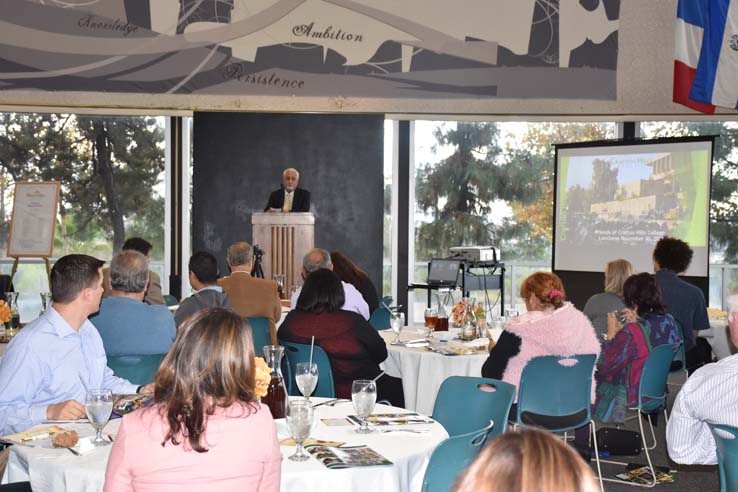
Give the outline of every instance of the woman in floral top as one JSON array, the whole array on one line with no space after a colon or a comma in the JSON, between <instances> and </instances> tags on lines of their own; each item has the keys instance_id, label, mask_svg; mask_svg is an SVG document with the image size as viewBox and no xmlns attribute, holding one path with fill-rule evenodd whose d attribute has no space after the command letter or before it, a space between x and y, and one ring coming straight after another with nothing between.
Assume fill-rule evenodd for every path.
<instances>
[{"instance_id":1,"label":"woman in floral top","mask_svg":"<svg viewBox=\"0 0 738 492\"><path fill-rule=\"evenodd\" d=\"M644 364L652 349L657 345L682 342L681 334L675 319L666 312L666 308L661 301L661 295L653 275L646 273L641 273L628 278L623 287L623 294L625 305L625 327L620 324L612 312L608 318L608 332L597 367L597 389L594 415L596 419L609 423L620 423L624 421L627 408L636 406L638 397L638 388Z\"/></svg>"}]
</instances>

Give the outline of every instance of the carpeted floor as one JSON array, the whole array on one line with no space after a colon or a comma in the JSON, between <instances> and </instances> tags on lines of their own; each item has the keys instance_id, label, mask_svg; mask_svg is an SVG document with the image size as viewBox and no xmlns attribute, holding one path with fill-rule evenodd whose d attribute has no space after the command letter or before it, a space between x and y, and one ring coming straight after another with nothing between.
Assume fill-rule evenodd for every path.
<instances>
[{"instance_id":1,"label":"carpeted floor","mask_svg":"<svg viewBox=\"0 0 738 492\"><path fill-rule=\"evenodd\" d=\"M669 466L672 470L676 470L674 477L674 483L657 484L652 490L667 492L718 492L720 488L717 466L690 466L678 465L667 458L665 434L665 423L662 415L655 430L657 441L657 446L655 450L650 451L654 465ZM641 487L636 487L623 484L604 482L605 492L631 492L644 489ZM623 471L623 467L602 463L602 469L603 477L614 477L614 475ZM631 457L621 457L613 458L619 461L628 462L646 463L645 454L641 452L641 456ZM680 384L670 384L671 395L668 407L671 411L671 403L680 388ZM638 421L634 419L627 422L624 428L639 431ZM684 377L680 374L672 376L669 382L676 383L684 382ZM644 420L644 428L648 439L650 440L650 432ZM591 465L593 470L596 474L596 466L593 459Z\"/></svg>"}]
</instances>

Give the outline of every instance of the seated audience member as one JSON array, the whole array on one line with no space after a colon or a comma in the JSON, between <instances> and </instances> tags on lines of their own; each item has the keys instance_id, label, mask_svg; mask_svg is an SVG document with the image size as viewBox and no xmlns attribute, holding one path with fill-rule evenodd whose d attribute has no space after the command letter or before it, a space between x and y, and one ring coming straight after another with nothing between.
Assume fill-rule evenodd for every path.
<instances>
[{"instance_id":1,"label":"seated audience member","mask_svg":"<svg viewBox=\"0 0 738 492\"><path fill-rule=\"evenodd\" d=\"M281 306L276 281L252 277L251 272L253 265L253 250L251 245L245 242L238 242L231 245L227 250L227 263L231 271L231 275L218 280L218 285L220 285L228 296L235 312L242 317L263 317L269 319L270 335L270 340L273 345L277 345L276 324L281 316Z\"/></svg>"},{"instance_id":2,"label":"seated audience member","mask_svg":"<svg viewBox=\"0 0 738 492\"><path fill-rule=\"evenodd\" d=\"M144 302L151 305L165 305L165 301L163 296L160 276L155 272L149 269L149 275L148 284L144 298ZM126 239L120 251L131 250L137 251L146 256L148 262L150 258L153 246L147 241L141 238L135 237ZM104 289L103 298L111 295L110 268L103 268L103 285Z\"/></svg>"},{"instance_id":3,"label":"seated audience member","mask_svg":"<svg viewBox=\"0 0 738 492\"><path fill-rule=\"evenodd\" d=\"M52 305L47 312L26 326L10 343L0 363L0 436L23 431L46 420L67 420L85 417L85 388L110 388L114 394L134 394L138 387L123 379L115 377L107 365L103 343L96 329L88 320L88 316L98 310L103 290L101 267L105 263L87 255L72 254L59 258L53 266L50 276ZM151 386L146 386L141 391L150 392Z\"/></svg>"},{"instance_id":4,"label":"seated audience member","mask_svg":"<svg viewBox=\"0 0 738 492\"><path fill-rule=\"evenodd\" d=\"M677 395L668 420L666 436L669 456L673 461L683 464L717 464L716 445L708 424L720 424L738 427L738 353L698 369L690 376ZM738 346L738 313L732 312L729 319L730 336L733 344Z\"/></svg>"},{"instance_id":5,"label":"seated audience member","mask_svg":"<svg viewBox=\"0 0 738 492\"><path fill-rule=\"evenodd\" d=\"M671 314L680 325L684 342L687 367L690 373L711 359L709 343L702 337L697 343L698 331L710 329L704 296L699 288L679 278L679 274L687 270L692 259L693 251L686 242L667 236L658 241L653 252L653 259L656 281L661 292L661 296L667 312Z\"/></svg>"},{"instance_id":6,"label":"seated audience member","mask_svg":"<svg viewBox=\"0 0 738 492\"><path fill-rule=\"evenodd\" d=\"M623 286L624 301L626 306L624 314L627 323L623 326L613 313L609 315L607 337L602 347L602 354L597 366L596 378L597 382L597 395L594 414L595 418L604 422L622 423L625 419L626 409L637 404L639 383L644 364L654 346L664 344L681 342L681 337L678 327L673 317L665 311L654 275L642 273L630 277Z\"/></svg>"},{"instance_id":7,"label":"seated audience member","mask_svg":"<svg viewBox=\"0 0 738 492\"><path fill-rule=\"evenodd\" d=\"M197 252L190 258L188 266L189 272L189 281L195 293L181 302L174 315L175 324L179 328L185 320L202 309L213 307L221 307L233 310L229 297L217 283L218 275L217 259L211 254L207 252Z\"/></svg>"},{"instance_id":8,"label":"seated audience member","mask_svg":"<svg viewBox=\"0 0 738 492\"><path fill-rule=\"evenodd\" d=\"M278 334L281 341L307 344L311 344L311 337L315 335L315 344L325 350L330 360L337 397L350 399L352 382L357 379L374 379L382 372L378 365L387 358L387 350L385 342L373 327L359 314L341 309L344 304L344 290L338 276L328 269L319 269L308 276L298 299L296 308L287 315L281 326ZM404 403L401 380L384 374L377 381L377 400L386 399L396 406L403 407Z\"/></svg>"},{"instance_id":9,"label":"seated audience member","mask_svg":"<svg viewBox=\"0 0 738 492\"><path fill-rule=\"evenodd\" d=\"M183 325L155 377L154 405L124 415L107 464L104 492L161 491L189 490L263 492L279 492L281 456L275 425L269 409L257 400L255 377L256 368L251 333L247 323L235 313L221 308L210 308L198 312Z\"/></svg>"},{"instance_id":10,"label":"seated audience member","mask_svg":"<svg viewBox=\"0 0 738 492\"><path fill-rule=\"evenodd\" d=\"M621 314L620 312L625 306L622 298L623 284L634 272L631 263L623 259L608 262L605 271L605 287L604 292L593 295L587 302L584 307L583 312L590 320L600 341L604 340L607 334L607 321L609 313L615 312L617 316Z\"/></svg>"},{"instance_id":11,"label":"seated audience member","mask_svg":"<svg viewBox=\"0 0 738 492\"><path fill-rule=\"evenodd\" d=\"M305 255L303 259L302 276L304 280L312 273L320 269L325 269L333 271L334 267L329 252L323 249L315 248ZM343 287L345 303L341 306L342 310L357 312L359 314L367 321L370 316L369 308L361 293L352 285L344 281L340 281ZM297 289L293 294L291 300L291 308L295 309L301 290Z\"/></svg>"},{"instance_id":12,"label":"seated audience member","mask_svg":"<svg viewBox=\"0 0 738 492\"><path fill-rule=\"evenodd\" d=\"M373 313L379 306L379 300L376 288L366 272L360 268L347 257L343 254L337 251L332 251L330 255L333 267L333 271L337 273L342 282L348 283L355 287L360 293L368 306L369 314Z\"/></svg>"},{"instance_id":13,"label":"seated audience member","mask_svg":"<svg viewBox=\"0 0 738 492\"><path fill-rule=\"evenodd\" d=\"M159 354L166 353L175 337L175 325L172 315L166 306L145 304L143 300L149 275L148 262L145 256L135 250L123 250L112 259L110 268L111 286L111 295L103 300L98 313L89 318L97 329L102 339L107 356Z\"/></svg>"},{"instance_id":14,"label":"seated audience member","mask_svg":"<svg viewBox=\"0 0 738 492\"><path fill-rule=\"evenodd\" d=\"M523 368L533 357L550 355L563 356L591 354L599 354L600 346L592 326L587 317L570 303L566 302L564 288L558 276L547 272L537 272L526 278L521 285L520 295L525 302L528 312L509 321L489 356L482 369L482 376L501 380L519 386Z\"/></svg>"},{"instance_id":15,"label":"seated audience member","mask_svg":"<svg viewBox=\"0 0 738 492\"><path fill-rule=\"evenodd\" d=\"M459 478L453 488L455 492L597 492L601 489L596 482L591 469L577 454L574 450L552 434L533 428L523 428L519 431L508 432L496 437L489 442Z\"/></svg>"}]
</instances>

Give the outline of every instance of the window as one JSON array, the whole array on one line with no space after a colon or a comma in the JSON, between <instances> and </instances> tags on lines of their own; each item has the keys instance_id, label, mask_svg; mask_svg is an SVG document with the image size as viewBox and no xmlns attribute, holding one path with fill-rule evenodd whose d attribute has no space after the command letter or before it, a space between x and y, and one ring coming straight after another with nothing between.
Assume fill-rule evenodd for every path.
<instances>
[{"instance_id":1,"label":"window","mask_svg":"<svg viewBox=\"0 0 738 492\"><path fill-rule=\"evenodd\" d=\"M651 121L641 123L641 134L646 138L652 138L670 136L698 136L713 135L717 136L714 149L711 190L710 219L710 271L709 302L710 306L722 309L725 305L725 299L730 292L738 288L738 226L738 142L738 122L681 122Z\"/></svg>"},{"instance_id":2,"label":"window","mask_svg":"<svg viewBox=\"0 0 738 492\"><path fill-rule=\"evenodd\" d=\"M109 262L113 252L120 248L127 236L142 236L153 244L151 268L164 278L165 206L164 201L165 117L113 116L92 116L88 115L0 113L0 250L5 257L12 210L13 186L14 181L45 181L56 180L62 182L53 257L74 253L86 253ZM40 309L40 292L49 291L44 262L35 260L24 260L14 279L15 290L21 293L20 300L21 320L26 323L36 317ZM3 273L10 273L12 260L5 258L2 262Z\"/></svg>"},{"instance_id":3,"label":"window","mask_svg":"<svg viewBox=\"0 0 738 492\"><path fill-rule=\"evenodd\" d=\"M518 295L520 282L530 273L539 270L550 270L551 256L554 155L553 143L560 143L615 138L616 125L612 123L443 122L433 121L416 121L415 126L415 264L413 281L425 282L427 273L427 263L431 258L448 256L450 247L491 245L499 248L507 268L505 304L525 309ZM419 292L415 297L413 319L421 319L426 296ZM496 293L490 300L488 307L494 315L499 313L500 303ZM481 300L482 293L471 293Z\"/></svg>"}]
</instances>

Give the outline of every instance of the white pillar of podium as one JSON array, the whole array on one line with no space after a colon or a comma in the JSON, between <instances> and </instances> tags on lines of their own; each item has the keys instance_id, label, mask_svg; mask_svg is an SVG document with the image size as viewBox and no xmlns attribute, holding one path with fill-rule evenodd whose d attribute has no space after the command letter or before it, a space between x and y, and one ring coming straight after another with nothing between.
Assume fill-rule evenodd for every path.
<instances>
[{"instance_id":1,"label":"white pillar of podium","mask_svg":"<svg viewBox=\"0 0 738 492\"><path fill-rule=\"evenodd\" d=\"M301 286L303 282L300 272L304 255L314 247L314 228L315 218L312 213L298 213L265 212L252 214L253 244L258 245L264 252L262 266L265 278L273 279L275 275L281 274L285 276L285 296L289 296L293 286Z\"/></svg>"}]
</instances>

